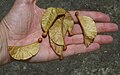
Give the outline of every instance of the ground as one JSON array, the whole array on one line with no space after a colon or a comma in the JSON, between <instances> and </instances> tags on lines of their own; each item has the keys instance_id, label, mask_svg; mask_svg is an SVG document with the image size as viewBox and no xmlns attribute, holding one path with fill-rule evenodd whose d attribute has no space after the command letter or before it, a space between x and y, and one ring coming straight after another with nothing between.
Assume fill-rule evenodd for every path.
<instances>
[{"instance_id":1,"label":"ground","mask_svg":"<svg viewBox=\"0 0 120 75\"><path fill-rule=\"evenodd\" d=\"M120 38L119 40L120 34L120 30L118 32L110 33L106 33L113 36L114 40L112 44L102 45L102 47L98 50L97 51L83 54L80 54L68 57L61 61L57 60L48 62L40 63L32 63L18 62L16 61L1 67L0 68L0 75L120 75L120 50L119 52L120 46ZM53 7L62 7L66 9L67 10L91 10L100 11L110 15L111 19L111 21L118 24L120 29L120 1L120 0L38 0L38 1L37 5L42 8ZM14 1L15 0L0 0L0 20L7 14L11 7Z\"/></svg>"}]
</instances>

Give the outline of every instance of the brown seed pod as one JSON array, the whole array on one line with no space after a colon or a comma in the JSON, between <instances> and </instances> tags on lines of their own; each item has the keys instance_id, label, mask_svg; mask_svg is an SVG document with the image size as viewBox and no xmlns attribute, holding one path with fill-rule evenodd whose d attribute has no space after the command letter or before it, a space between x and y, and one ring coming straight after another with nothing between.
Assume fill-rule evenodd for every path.
<instances>
[{"instance_id":1,"label":"brown seed pod","mask_svg":"<svg viewBox=\"0 0 120 75\"><path fill-rule=\"evenodd\" d=\"M22 46L9 46L9 49L8 49L11 56L13 58L17 60L26 60L37 54L40 48L40 43L38 43L42 41L39 39L39 42L36 42L28 45Z\"/></svg>"},{"instance_id":2,"label":"brown seed pod","mask_svg":"<svg viewBox=\"0 0 120 75\"><path fill-rule=\"evenodd\" d=\"M88 47L94 40L97 34L97 29L95 23L92 18L91 18L87 16L79 16L78 12L75 13L75 14L79 21L82 27L84 35L85 45Z\"/></svg>"}]
</instances>

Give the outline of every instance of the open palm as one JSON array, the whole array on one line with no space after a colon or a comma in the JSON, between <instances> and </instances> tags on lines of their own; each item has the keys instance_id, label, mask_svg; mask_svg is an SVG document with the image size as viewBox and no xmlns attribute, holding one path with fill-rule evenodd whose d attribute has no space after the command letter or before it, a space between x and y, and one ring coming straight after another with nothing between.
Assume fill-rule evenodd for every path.
<instances>
[{"instance_id":1,"label":"open palm","mask_svg":"<svg viewBox=\"0 0 120 75\"><path fill-rule=\"evenodd\" d=\"M11 10L10 11L2 21L5 21L9 36L8 37L8 45L11 46L15 45L18 46L29 44L34 42L38 40L38 38L40 38L42 34L41 23L41 17L43 14L45 10L41 8L40 8L35 4L36 2L36 0L16 0ZM65 40L67 45L67 50L63 52L64 56L67 56L75 54L88 52L96 50L100 48L100 44L107 44L112 42L112 36L106 35L97 35L97 37L95 39L94 43L92 43L87 49L83 43L83 38L82 31L77 20L75 16L75 11L69 11L71 14L75 22L74 28L73 31L74 35L71 37L66 36ZM81 15L85 15L90 17L93 18L96 23L98 33L102 33L107 32L117 31L118 28L116 24L112 23L110 23L110 17L105 14L100 12L90 11L79 11L80 16ZM58 57L54 52L50 46L48 36L46 39L45 37L40 45L40 50L37 55L28 60L30 62L36 62L47 61L55 59L59 58ZM8 54L7 52L6 54ZM97 23L98 22L100 23Z\"/></svg>"}]
</instances>

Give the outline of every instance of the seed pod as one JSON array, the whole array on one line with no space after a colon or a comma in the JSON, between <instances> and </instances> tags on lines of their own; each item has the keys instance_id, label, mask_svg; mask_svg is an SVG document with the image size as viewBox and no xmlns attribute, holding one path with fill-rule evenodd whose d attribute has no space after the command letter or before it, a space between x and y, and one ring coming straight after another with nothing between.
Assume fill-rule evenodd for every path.
<instances>
[{"instance_id":1,"label":"seed pod","mask_svg":"<svg viewBox=\"0 0 120 75\"><path fill-rule=\"evenodd\" d=\"M43 35L43 37L46 37L47 35L47 33L49 29L52 25L58 16L63 15L64 15L66 11L64 9L60 8L55 8L52 7L48 8L45 12L45 13L42 17L42 28L44 32Z\"/></svg>"},{"instance_id":2,"label":"seed pod","mask_svg":"<svg viewBox=\"0 0 120 75\"><path fill-rule=\"evenodd\" d=\"M63 23L63 35L65 36L68 29L68 32L71 37L73 35L72 31L74 26L74 22L72 17L70 13L68 11L65 15L65 17Z\"/></svg>"},{"instance_id":3,"label":"seed pod","mask_svg":"<svg viewBox=\"0 0 120 75\"><path fill-rule=\"evenodd\" d=\"M38 42L33 43L28 45L22 46L9 46L9 49L8 49L11 56L12 57L17 60L26 60L37 54L40 48L40 43Z\"/></svg>"},{"instance_id":4,"label":"seed pod","mask_svg":"<svg viewBox=\"0 0 120 75\"><path fill-rule=\"evenodd\" d=\"M60 45L64 45L64 40L63 35L62 31L63 33L62 28L63 18L65 17L59 17L61 18L57 19L49 30L49 36L50 38L55 44Z\"/></svg>"},{"instance_id":5,"label":"seed pod","mask_svg":"<svg viewBox=\"0 0 120 75\"><path fill-rule=\"evenodd\" d=\"M65 41L64 41L67 31L68 31L70 35L72 35L73 25L74 27L74 22L70 13L65 11L63 8L56 8L50 7L52 8L48 8L42 18L42 28L44 32L42 35L43 37L47 37L46 36L48 32L49 36L50 44L56 54L59 55L60 60L61 59L63 59L63 50L66 50L67 48L66 44L65 46Z\"/></svg>"},{"instance_id":6,"label":"seed pod","mask_svg":"<svg viewBox=\"0 0 120 75\"><path fill-rule=\"evenodd\" d=\"M63 55L64 45L65 44L64 41L63 32L62 34L63 30L62 28L63 26L63 21L64 17L61 17L57 19L49 30L49 36L50 44L56 54L59 55L60 59L63 59Z\"/></svg>"},{"instance_id":7,"label":"seed pod","mask_svg":"<svg viewBox=\"0 0 120 75\"><path fill-rule=\"evenodd\" d=\"M76 15L82 27L84 35L85 45L88 47L94 40L97 34L97 29L95 23L92 18L91 18L87 16L79 16L78 12L76 12Z\"/></svg>"},{"instance_id":8,"label":"seed pod","mask_svg":"<svg viewBox=\"0 0 120 75\"><path fill-rule=\"evenodd\" d=\"M63 59L63 48L65 48L61 45L58 45L54 43L50 38L49 41L50 39L50 44L55 53L59 56L60 59Z\"/></svg>"}]
</instances>

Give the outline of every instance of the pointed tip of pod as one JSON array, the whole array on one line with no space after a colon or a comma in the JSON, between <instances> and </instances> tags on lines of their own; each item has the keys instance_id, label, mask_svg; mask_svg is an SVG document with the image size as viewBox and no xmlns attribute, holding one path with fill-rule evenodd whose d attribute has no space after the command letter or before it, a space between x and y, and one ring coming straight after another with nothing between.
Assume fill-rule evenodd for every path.
<instances>
[{"instance_id":1,"label":"pointed tip of pod","mask_svg":"<svg viewBox=\"0 0 120 75\"><path fill-rule=\"evenodd\" d=\"M75 16L78 16L79 14L79 12L77 10L75 13Z\"/></svg>"},{"instance_id":2,"label":"pointed tip of pod","mask_svg":"<svg viewBox=\"0 0 120 75\"><path fill-rule=\"evenodd\" d=\"M42 33L42 37L45 38L47 37L47 32L43 32L45 33Z\"/></svg>"},{"instance_id":3,"label":"pointed tip of pod","mask_svg":"<svg viewBox=\"0 0 120 75\"><path fill-rule=\"evenodd\" d=\"M70 37L74 35L73 34L72 32L69 32L69 35Z\"/></svg>"},{"instance_id":4,"label":"pointed tip of pod","mask_svg":"<svg viewBox=\"0 0 120 75\"><path fill-rule=\"evenodd\" d=\"M63 56L61 56L63 55L59 56L59 60L63 60Z\"/></svg>"},{"instance_id":5,"label":"pointed tip of pod","mask_svg":"<svg viewBox=\"0 0 120 75\"><path fill-rule=\"evenodd\" d=\"M89 44L85 44L86 47L89 47Z\"/></svg>"},{"instance_id":6,"label":"pointed tip of pod","mask_svg":"<svg viewBox=\"0 0 120 75\"><path fill-rule=\"evenodd\" d=\"M67 50L67 46L65 45L63 50L66 51Z\"/></svg>"}]
</instances>

